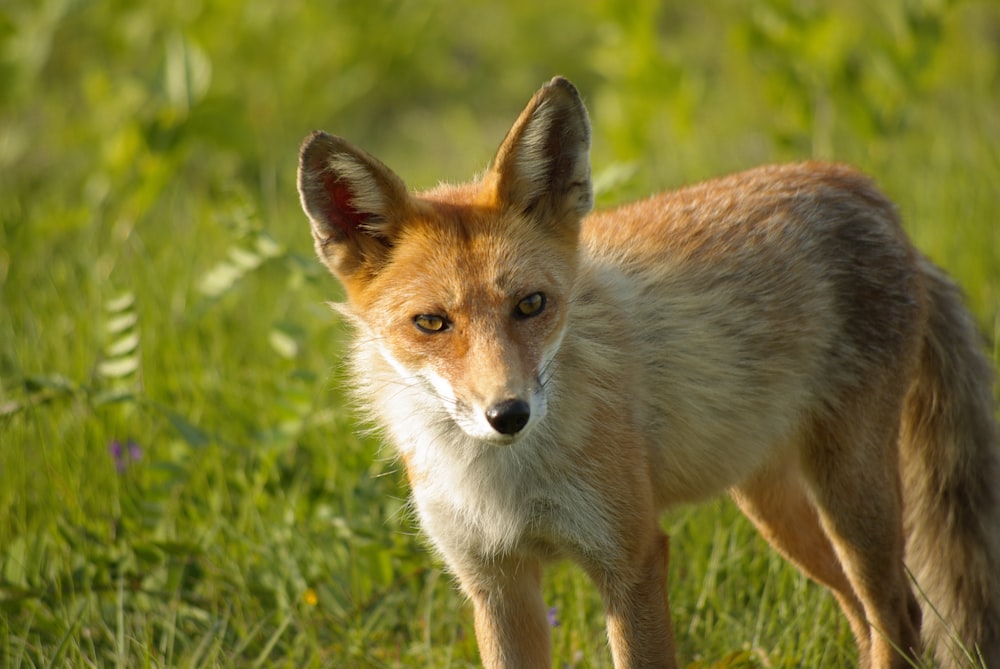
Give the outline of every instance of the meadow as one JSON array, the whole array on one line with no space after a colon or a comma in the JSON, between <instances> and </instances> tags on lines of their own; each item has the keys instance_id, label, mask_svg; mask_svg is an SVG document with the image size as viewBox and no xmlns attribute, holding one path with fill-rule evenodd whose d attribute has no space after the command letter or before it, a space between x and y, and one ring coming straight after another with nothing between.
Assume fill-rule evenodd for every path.
<instances>
[{"instance_id":1,"label":"meadow","mask_svg":"<svg viewBox=\"0 0 1000 669\"><path fill-rule=\"evenodd\" d=\"M850 162L871 173L898 204L916 244L960 281L995 362L1000 356L1000 8L991 0L843 0L708 0L702 3L590 0L425 0L243 1L7 0L0 13L0 667L466 667L478 664L469 608L420 536L409 511L401 466L355 418L344 391L345 326L325 302L340 299L340 289L315 259L294 184L298 142L314 127L342 135L380 157L415 188L464 179L483 168L532 91L556 73L575 81L589 107L594 128L593 162L600 207L763 162L819 158ZM831 596L782 562L725 499L674 511L663 520L673 544L669 580L680 659L688 667L841 667L857 661L849 631ZM579 570L560 564L549 571L547 585L556 667L609 667L600 601Z\"/></svg>"}]
</instances>

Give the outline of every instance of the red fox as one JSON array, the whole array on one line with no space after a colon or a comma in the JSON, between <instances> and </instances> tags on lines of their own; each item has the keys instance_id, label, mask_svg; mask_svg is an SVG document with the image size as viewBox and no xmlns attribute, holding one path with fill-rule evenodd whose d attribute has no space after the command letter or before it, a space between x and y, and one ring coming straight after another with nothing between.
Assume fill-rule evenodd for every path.
<instances>
[{"instance_id":1,"label":"red fox","mask_svg":"<svg viewBox=\"0 0 1000 669\"><path fill-rule=\"evenodd\" d=\"M990 365L956 286L908 242L893 204L865 177L844 165L816 163L762 167L592 215L589 114L572 83L556 77L536 93L506 136L488 170L472 183L412 193L386 165L343 139L315 131L301 148L297 185L320 258L345 287L344 313L356 330L352 367L360 399L404 462L420 523L473 604L477 641L485 667L549 667L552 653L541 584L544 563L569 558L583 567L602 594L613 661L617 668L677 666L665 584L669 545L658 518L663 508L728 492L771 544L810 577L831 588L851 625L863 668L901 667L932 653L940 667L962 666L970 657L986 667L1000 667L1000 459Z\"/></svg>"}]
</instances>

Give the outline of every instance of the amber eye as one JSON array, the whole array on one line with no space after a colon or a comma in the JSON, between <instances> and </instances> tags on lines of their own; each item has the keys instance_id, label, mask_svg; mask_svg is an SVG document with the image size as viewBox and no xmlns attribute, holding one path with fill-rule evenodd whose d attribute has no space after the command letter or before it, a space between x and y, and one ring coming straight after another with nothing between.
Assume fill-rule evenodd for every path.
<instances>
[{"instance_id":1,"label":"amber eye","mask_svg":"<svg viewBox=\"0 0 1000 669\"><path fill-rule=\"evenodd\" d=\"M427 314L422 314L414 317L413 322L418 329L426 333L436 333L441 332L447 329L448 323L445 318L437 315Z\"/></svg>"},{"instance_id":2,"label":"amber eye","mask_svg":"<svg viewBox=\"0 0 1000 669\"><path fill-rule=\"evenodd\" d=\"M537 315L544 310L546 303L546 298L544 293L536 292L524 298L518 302L515 311L515 317L522 318L529 318Z\"/></svg>"}]
</instances>

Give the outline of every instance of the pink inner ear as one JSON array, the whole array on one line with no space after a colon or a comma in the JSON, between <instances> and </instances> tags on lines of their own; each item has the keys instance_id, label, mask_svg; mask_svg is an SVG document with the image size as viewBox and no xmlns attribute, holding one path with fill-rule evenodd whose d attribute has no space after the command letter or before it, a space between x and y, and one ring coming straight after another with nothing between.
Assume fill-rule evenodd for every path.
<instances>
[{"instance_id":1,"label":"pink inner ear","mask_svg":"<svg viewBox=\"0 0 1000 669\"><path fill-rule=\"evenodd\" d=\"M371 218L372 214L360 211L353 206L353 195L348 185L334 174L326 174L323 178L323 187L328 196L324 212L329 222L336 224L346 235L351 236L357 233L360 227Z\"/></svg>"}]
</instances>

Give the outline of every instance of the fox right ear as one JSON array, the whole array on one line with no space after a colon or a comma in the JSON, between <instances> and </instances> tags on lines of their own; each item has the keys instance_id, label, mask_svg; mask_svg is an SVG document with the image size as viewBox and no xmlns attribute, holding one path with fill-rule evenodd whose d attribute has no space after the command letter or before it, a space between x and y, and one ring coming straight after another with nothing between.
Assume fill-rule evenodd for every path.
<instances>
[{"instance_id":1,"label":"fox right ear","mask_svg":"<svg viewBox=\"0 0 1000 669\"><path fill-rule=\"evenodd\" d=\"M576 88L563 77L555 77L535 94L508 133L499 149L488 174L499 202L523 213L532 213L542 220L561 221L569 217L578 220L590 210L593 204L593 191L590 174L589 152L590 146L590 126L587 112Z\"/></svg>"},{"instance_id":2,"label":"fox right ear","mask_svg":"<svg viewBox=\"0 0 1000 669\"><path fill-rule=\"evenodd\" d=\"M380 161L341 138L316 131L304 140L300 152L298 175L298 188L303 209L309 218L318 255L334 274L342 279L383 256L391 244L394 222L401 220L409 201L409 194L403 181Z\"/></svg>"}]
</instances>

